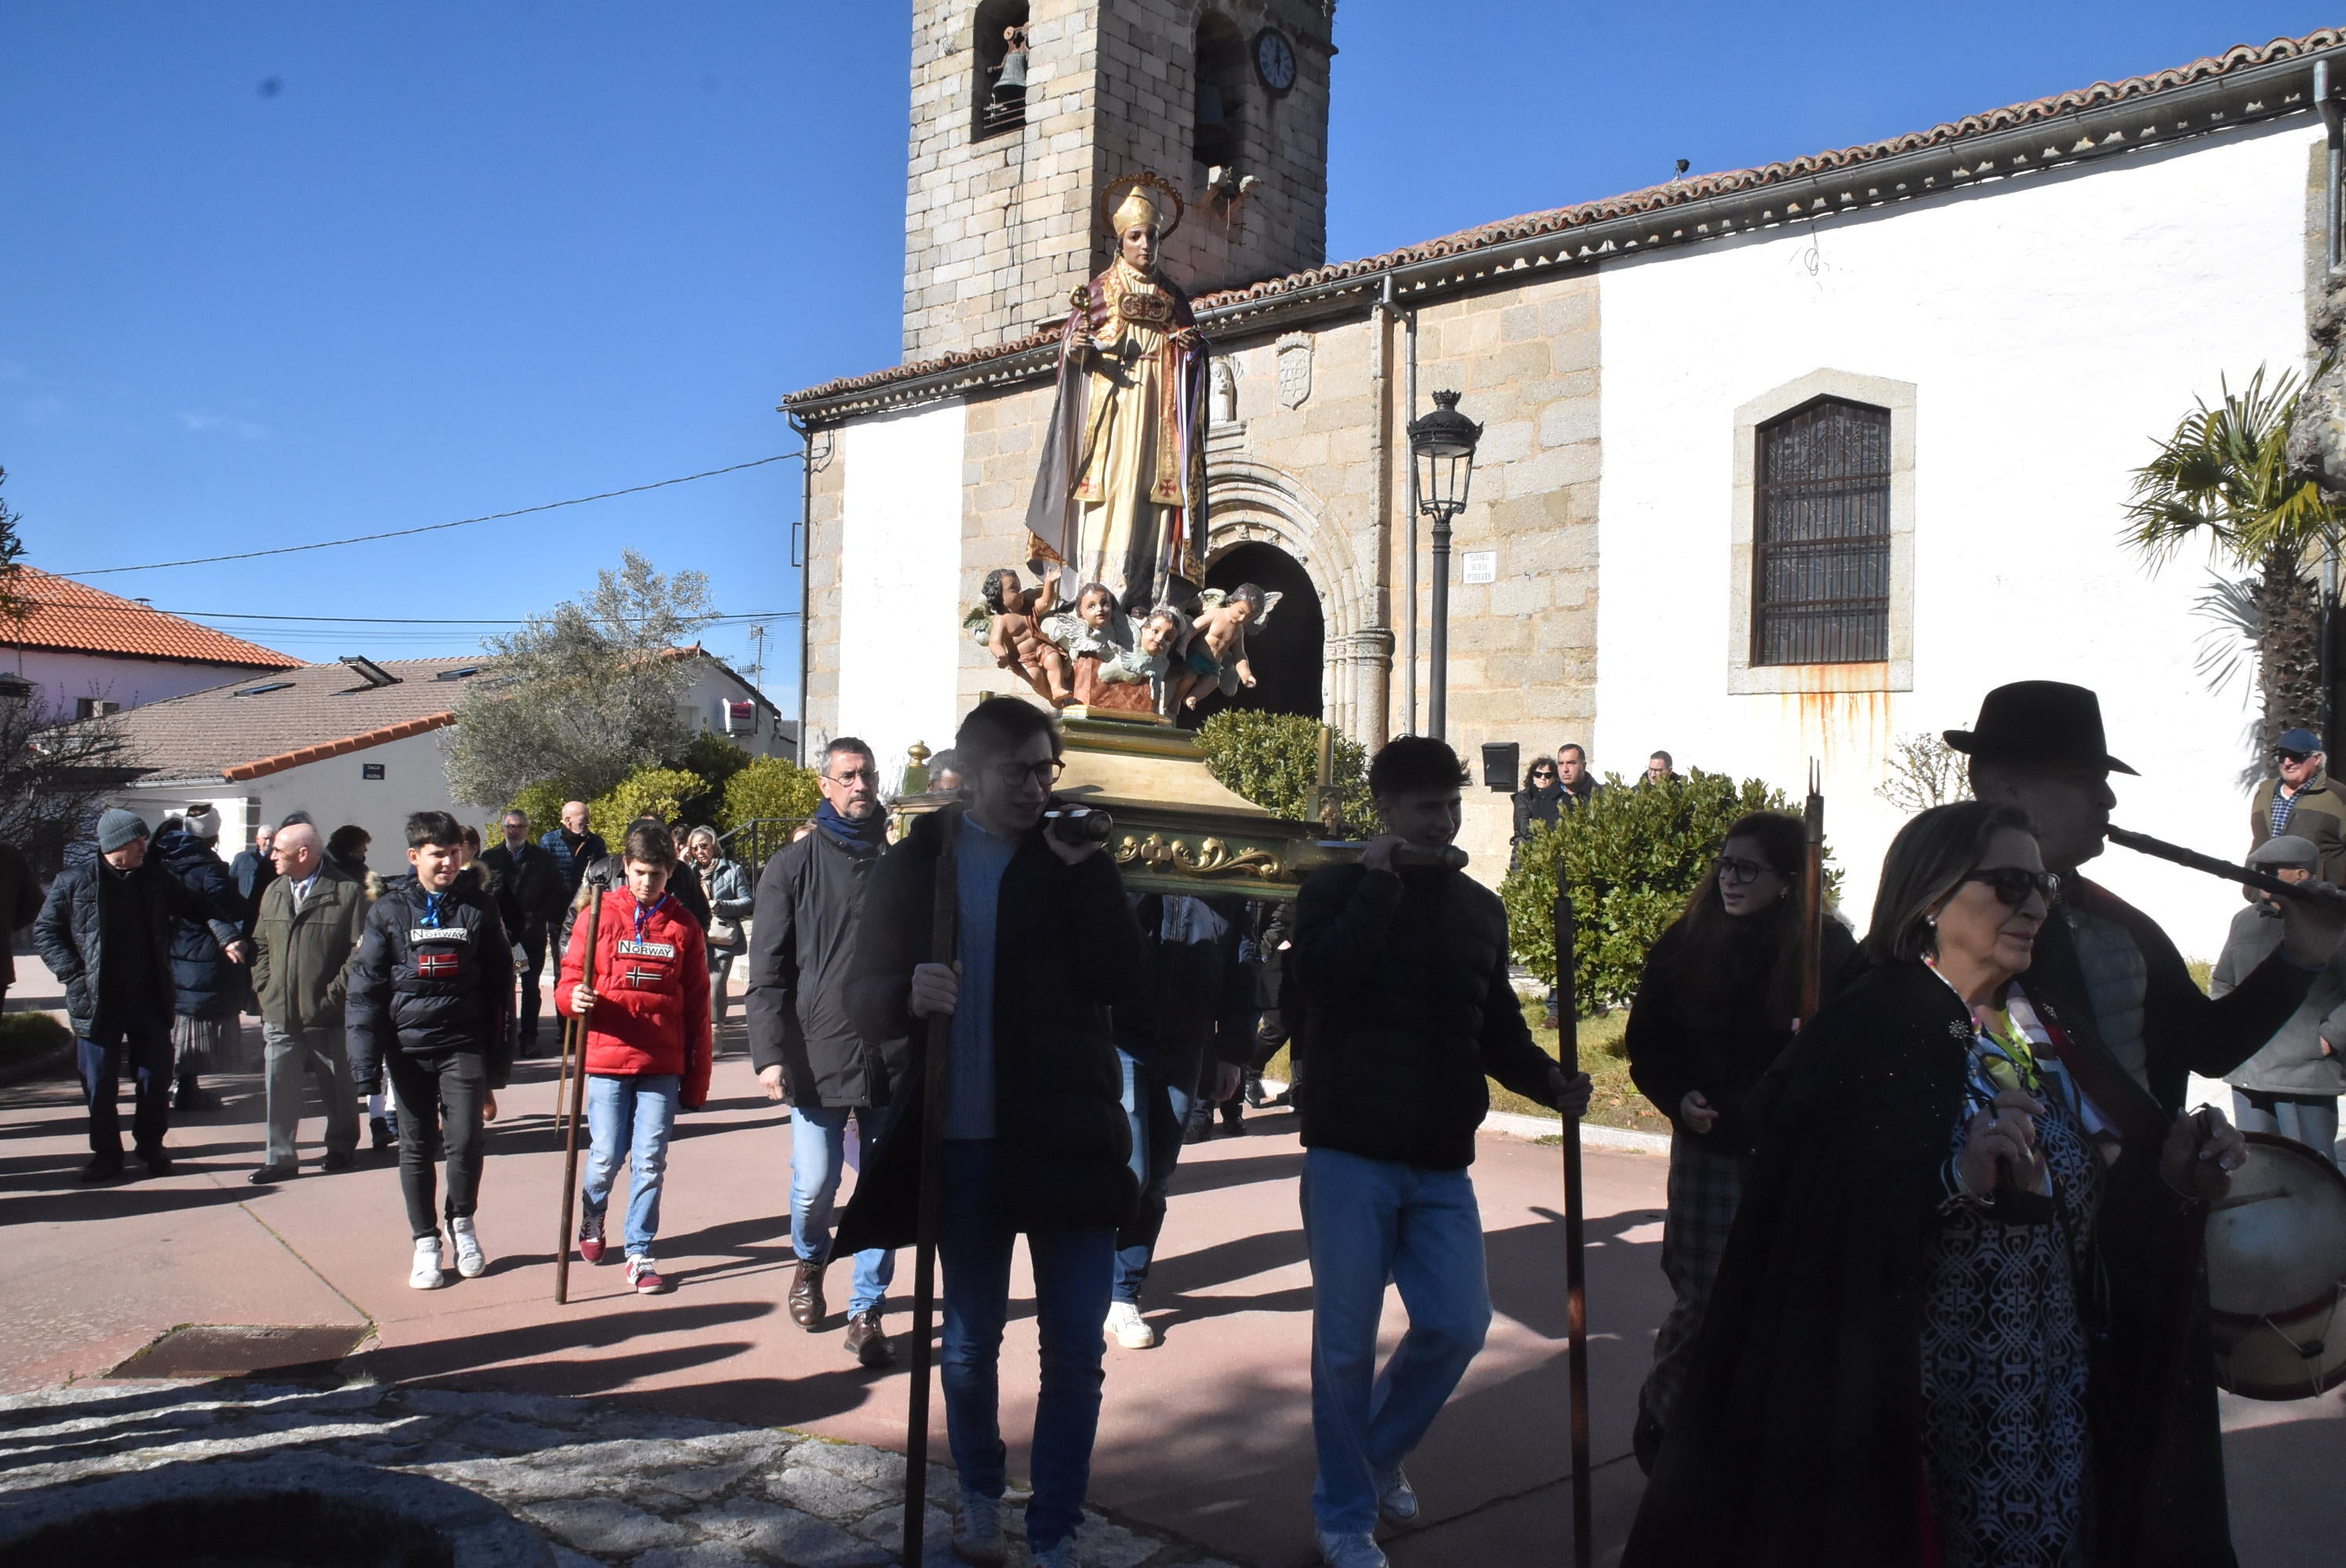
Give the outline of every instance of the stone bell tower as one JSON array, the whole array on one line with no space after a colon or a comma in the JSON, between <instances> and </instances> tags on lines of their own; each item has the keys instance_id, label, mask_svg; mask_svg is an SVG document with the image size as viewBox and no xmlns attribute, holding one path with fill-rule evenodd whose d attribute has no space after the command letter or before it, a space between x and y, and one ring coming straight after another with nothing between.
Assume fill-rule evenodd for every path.
<instances>
[{"instance_id":1,"label":"stone bell tower","mask_svg":"<svg viewBox=\"0 0 2346 1568\"><path fill-rule=\"evenodd\" d=\"M914 0L903 337L906 361L994 346L1063 316L1071 290L1107 264L1111 250L1098 207L1101 190L1122 176L1151 169L1181 189L1188 209L1161 256L1164 268L1193 296L1319 265L1324 260L1328 114L1333 0Z\"/></svg>"}]
</instances>

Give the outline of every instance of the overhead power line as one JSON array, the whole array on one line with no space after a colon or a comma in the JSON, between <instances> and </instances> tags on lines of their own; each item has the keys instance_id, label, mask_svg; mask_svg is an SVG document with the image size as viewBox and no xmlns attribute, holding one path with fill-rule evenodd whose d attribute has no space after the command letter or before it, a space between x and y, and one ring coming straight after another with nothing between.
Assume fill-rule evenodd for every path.
<instances>
[{"instance_id":1,"label":"overhead power line","mask_svg":"<svg viewBox=\"0 0 2346 1568\"><path fill-rule=\"evenodd\" d=\"M331 540L158 563L59 572L55 575L79 577L222 563L316 550L413 535L510 518L658 489L803 456L803 448L720 468L589 495L459 520Z\"/></svg>"}]
</instances>

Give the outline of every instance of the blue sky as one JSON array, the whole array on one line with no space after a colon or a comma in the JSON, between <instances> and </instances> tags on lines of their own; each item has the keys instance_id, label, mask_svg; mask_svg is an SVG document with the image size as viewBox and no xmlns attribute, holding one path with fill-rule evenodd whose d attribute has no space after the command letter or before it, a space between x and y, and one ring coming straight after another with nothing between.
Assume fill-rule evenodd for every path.
<instances>
[{"instance_id":1,"label":"blue sky","mask_svg":"<svg viewBox=\"0 0 2346 1568\"><path fill-rule=\"evenodd\" d=\"M891 364L898 355L909 8L902 4L301 4L15 1L0 13L0 455L34 565L78 572L441 523L714 469L791 450L779 396L803 384ZM2323 25L2307 7L2245 0L2073 0L2073 4L1586 4L1579 0L1344 0L1338 12L1331 181L1331 257L1358 256L1490 219L1658 182L1679 157L1708 171L1844 145ZM487 619L516 617L580 591L631 545L664 568L708 571L721 609L745 615L796 608L797 464L783 462L648 494L424 536L249 562L89 577L308 658L469 652ZM774 618L766 685L795 705L796 622ZM727 624L708 639L726 657L750 660L747 624ZM226 618L291 615L383 617L360 626Z\"/></svg>"}]
</instances>

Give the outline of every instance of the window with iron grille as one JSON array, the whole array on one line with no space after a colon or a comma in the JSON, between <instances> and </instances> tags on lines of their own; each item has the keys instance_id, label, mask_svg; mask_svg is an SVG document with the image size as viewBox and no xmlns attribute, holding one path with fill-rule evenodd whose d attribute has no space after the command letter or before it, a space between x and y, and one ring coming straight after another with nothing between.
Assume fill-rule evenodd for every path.
<instances>
[{"instance_id":1,"label":"window with iron grille","mask_svg":"<svg viewBox=\"0 0 2346 1568\"><path fill-rule=\"evenodd\" d=\"M1760 428L1754 528L1753 665L1877 662L1888 657L1891 554L1891 414L1889 410L1823 397Z\"/></svg>"}]
</instances>

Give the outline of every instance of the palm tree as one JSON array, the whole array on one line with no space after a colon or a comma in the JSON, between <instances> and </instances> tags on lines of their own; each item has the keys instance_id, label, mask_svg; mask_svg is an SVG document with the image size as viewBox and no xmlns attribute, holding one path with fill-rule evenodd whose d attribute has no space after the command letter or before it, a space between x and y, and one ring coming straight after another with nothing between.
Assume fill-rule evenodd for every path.
<instances>
[{"instance_id":1,"label":"palm tree","mask_svg":"<svg viewBox=\"0 0 2346 1568\"><path fill-rule=\"evenodd\" d=\"M2224 385L2218 406L2199 402L2135 477L2124 538L2155 564L2166 563L2188 539L2205 537L2213 555L2246 575L2256 629L2256 668L2262 710L2256 738L2259 758L2272 738L2294 726L2320 729L2325 709L2320 647L2325 602L2310 571L2340 547L2346 511L2312 477L2292 470L2285 453L2302 387L2292 372L2268 387L2260 366L2240 394Z\"/></svg>"}]
</instances>

